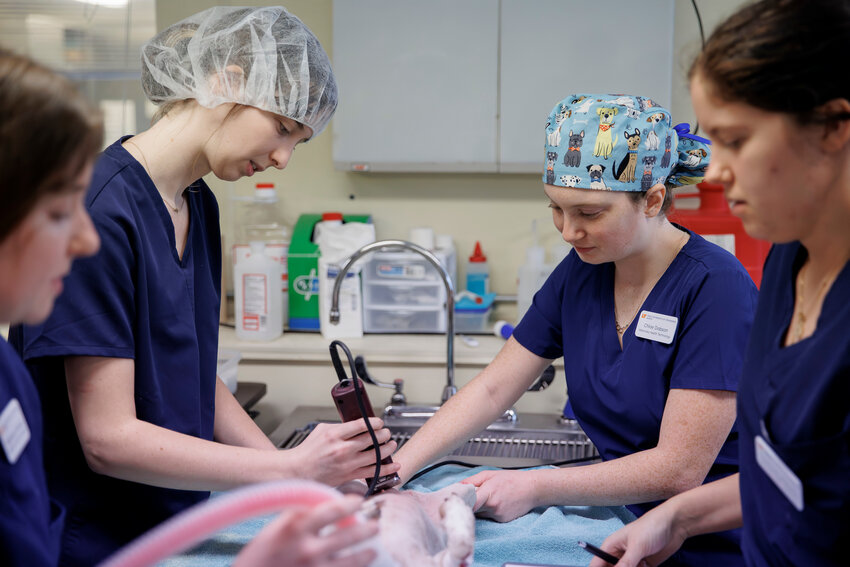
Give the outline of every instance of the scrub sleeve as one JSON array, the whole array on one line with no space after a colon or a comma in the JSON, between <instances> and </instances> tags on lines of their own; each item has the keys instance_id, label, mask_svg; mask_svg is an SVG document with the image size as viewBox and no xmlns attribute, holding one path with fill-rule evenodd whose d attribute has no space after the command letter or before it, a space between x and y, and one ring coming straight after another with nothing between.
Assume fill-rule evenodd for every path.
<instances>
[{"instance_id":1,"label":"scrub sleeve","mask_svg":"<svg viewBox=\"0 0 850 567\"><path fill-rule=\"evenodd\" d=\"M624 333L622 350L618 340L614 310L614 263L595 265L582 262L574 250L560 264L534 298L532 306L513 333L517 341L533 353L550 360L563 356L570 404L579 423L606 461L657 447L665 404L670 389L697 389L737 391L744 353L755 309L758 290L740 262L729 253L692 232L677 226L690 234L690 238L647 297L639 312L644 310L678 319L673 341L668 344L635 336L639 315ZM692 538L668 562L695 565L743 565L739 544L739 529L728 532ZM737 430L734 425L706 478L706 483L737 472ZM637 517L660 503L656 502L627 506Z\"/></svg>"},{"instance_id":2,"label":"scrub sleeve","mask_svg":"<svg viewBox=\"0 0 850 567\"><path fill-rule=\"evenodd\" d=\"M7 342L0 336L0 414L4 418L2 435L12 434L11 421L20 428L22 418L30 432L30 438L15 462L11 462L6 449L0 449L0 501L2 508L0 515L0 565L15 567L54 567L57 563L65 510L50 500L44 470L42 451L42 417L38 394L26 369L18 356ZM20 405L21 413L16 412L14 399Z\"/></svg>"},{"instance_id":3,"label":"scrub sleeve","mask_svg":"<svg viewBox=\"0 0 850 567\"><path fill-rule=\"evenodd\" d=\"M200 179L185 193L190 214L189 232L182 260L177 256L173 224L159 193L142 166L120 146L121 139L107 149L97 162L86 204L102 241L98 255L76 261L51 316L42 326L13 328L13 337L37 385L43 403L45 423L45 462L50 493L65 506L67 513L60 563L71 566L93 565L144 532L182 510L208 497L208 493L160 488L95 474L87 465L78 440L70 410L64 376L63 356L92 356L134 359L135 371L134 396L137 418L171 430L211 441L213 434L221 265L220 235L217 202L206 184Z\"/></svg>"},{"instance_id":4,"label":"scrub sleeve","mask_svg":"<svg viewBox=\"0 0 850 567\"><path fill-rule=\"evenodd\" d=\"M744 525L742 547L749 565L807 565L832 566L847 565L847 543L850 539L850 337L846 323L850 320L850 264L845 265L825 298L814 335L787 347L782 346L793 313L796 276L807 257L806 249L797 242L773 246L766 262L756 317L747 354L738 402L738 410L741 438L741 466L740 487ZM799 512L756 460L755 439L759 435L802 484L803 509Z\"/></svg>"}]
</instances>

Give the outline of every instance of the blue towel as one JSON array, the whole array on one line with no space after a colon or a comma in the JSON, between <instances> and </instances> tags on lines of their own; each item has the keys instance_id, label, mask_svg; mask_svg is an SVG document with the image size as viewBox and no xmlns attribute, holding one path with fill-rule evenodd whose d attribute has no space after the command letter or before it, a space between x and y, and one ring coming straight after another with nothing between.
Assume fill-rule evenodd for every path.
<instances>
[{"instance_id":1,"label":"blue towel","mask_svg":"<svg viewBox=\"0 0 850 567\"><path fill-rule=\"evenodd\" d=\"M634 515L624 507L553 506L535 509L525 515L510 522L502 523L480 518L476 521L474 566L479 567L499 567L507 561L565 566L572 565L578 566L587 565L593 557L576 544L579 539L598 545L609 535L627 523L635 519ZM407 484L406 488L424 492L435 491L484 470L499 470L492 467L478 467L470 469L453 465L448 465L436 469Z\"/></svg>"},{"instance_id":2,"label":"blue towel","mask_svg":"<svg viewBox=\"0 0 850 567\"><path fill-rule=\"evenodd\" d=\"M598 545L610 534L635 518L625 507L558 506L536 509L512 522L500 523L484 519L477 519L474 563L475 567L499 567L507 561L565 566L574 565L587 565L592 557L576 544L579 539ZM223 530L190 551L159 563L159 567L217 567L230 565L240 549L275 516L267 516L246 521ZM433 492L483 470L498 470L491 467L468 468L455 465L447 465L438 468L407 484L404 488L425 492Z\"/></svg>"}]
</instances>

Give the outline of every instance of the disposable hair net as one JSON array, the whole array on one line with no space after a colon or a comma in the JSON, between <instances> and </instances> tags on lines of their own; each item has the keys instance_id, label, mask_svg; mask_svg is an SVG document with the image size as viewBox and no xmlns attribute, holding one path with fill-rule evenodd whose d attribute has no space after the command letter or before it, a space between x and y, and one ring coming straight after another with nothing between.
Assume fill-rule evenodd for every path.
<instances>
[{"instance_id":1,"label":"disposable hair net","mask_svg":"<svg viewBox=\"0 0 850 567\"><path fill-rule=\"evenodd\" d=\"M293 119L311 128L315 136L324 129L335 111L338 100L337 87L328 56L313 33L296 17L281 7L233 7L217 6L201 12L172 25L147 42L142 49L142 84L147 97L156 104L193 98L204 107L212 108L224 103L236 103L251 106Z\"/></svg>"}]
</instances>

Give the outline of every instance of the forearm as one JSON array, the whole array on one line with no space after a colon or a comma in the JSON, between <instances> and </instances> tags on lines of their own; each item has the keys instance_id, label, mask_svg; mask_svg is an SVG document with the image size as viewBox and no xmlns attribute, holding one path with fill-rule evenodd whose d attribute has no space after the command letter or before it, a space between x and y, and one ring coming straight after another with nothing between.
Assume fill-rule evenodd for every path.
<instances>
[{"instance_id":1,"label":"forearm","mask_svg":"<svg viewBox=\"0 0 850 567\"><path fill-rule=\"evenodd\" d=\"M404 482L424 466L465 442L471 436L487 427L519 398L550 361L533 354L511 337L505 344L495 359L477 376L444 404L442 408L395 454L394 459L403 466L399 474Z\"/></svg>"},{"instance_id":2,"label":"forearm","mask_svg":"<svg viewBox=\"0 0 850 567\"><path fill-rule=\"evenodd\" d=\"M669 455L657 449L651 449L598 464L565 468L533 471L537 505L623 505L664 500L700 484L705 475L704 471L700 474L688 469L689 462L674 462Z\"/></svg>"},{"instance_id":3,"label":"forearm","mask_svg":"<svg viewBox=\"0 0 850 567\"><path fill-rule=\"evenodd\" d=\"M133 420L115 429L108 435L87 439L84 445L87 461L95 472L131 481L174 489L197 490L224 490L246 484L299 476L299 472L285 452L231 446L198 438L173 431L139 420Z\"/></svg>"},{"instance_id":4,"label":"forearm","mask_svg":"<svg viewBox=\"0 0 850 567\"><path fill-rule=\"evenodd\" d=\"M215 409L214 438L218 442L228 445L251 448L262 450L276 450L275 446L244 410L220 378L217 377Z\"/></svg>"},{"instance_id":5,"label":"forearm","mask_svg":"<svg viewBox=\"0 0 850 567\"><path fill-rule=\"evenodd\" d=\"M482 386L472 381L445 403L432 418L428 420L402 448L394 454L393 459L402 465L399 475L403 482L407 482L417 471L463 443L470 437L494 421L505 410L491 403L487 394L482 391ZM471 406L477 409L470 412Z\"/></svg>"},{"instance_id":6,"label":"forearm","mask_svg":"<svg viewBox=\"0 0 850 567\"><path fill-rule=\"evenodd\" d=\"M674 519L675 525L684 531L687 537L708 533L738 528L742 526L742 513L739 484L739 473L707 484L673 497L665 506L670 506Z\"/></svg>"}]
</instances>

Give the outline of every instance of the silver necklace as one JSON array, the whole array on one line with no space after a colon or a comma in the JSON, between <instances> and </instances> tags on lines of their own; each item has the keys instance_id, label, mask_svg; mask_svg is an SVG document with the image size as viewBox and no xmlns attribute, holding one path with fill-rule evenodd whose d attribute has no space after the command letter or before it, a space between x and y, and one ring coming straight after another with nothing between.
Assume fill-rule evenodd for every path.
<instances>
[{"instance_id":1,"label":"silver necklace","mask_svg":"<svg viewBox=\"0 0 850 567\"><path fill-rule=\"evenodd\" d=\"M616 306L616 301L615 304L615 324L618 335L623 335L629 327L637 315L646 299L651 292L655 285L660 279L666 271L666 270L684 246L687 240L687 233L684 233L676 250L670 261L665 268L654 282L638 304L637 308L629 319L625 324L620 324L617 319Z\"/></svg>"}]
</instances>

